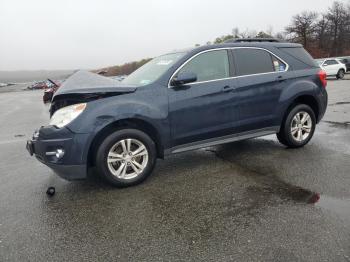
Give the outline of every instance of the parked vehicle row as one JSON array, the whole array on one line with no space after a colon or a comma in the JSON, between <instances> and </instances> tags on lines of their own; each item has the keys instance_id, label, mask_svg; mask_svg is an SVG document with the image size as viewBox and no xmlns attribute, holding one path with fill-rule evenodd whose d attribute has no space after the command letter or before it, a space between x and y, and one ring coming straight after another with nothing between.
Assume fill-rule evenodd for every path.
<instances>
[{"instance_id":1,"label":"parked vehicle row","mask_svg":"<svg viewBox=\"0 0 350 262\"><path fill-rule=\"evenodd\" d=\"M121 82L89 72L80 71L73 75L54 93L50 109L51 117L49 125L41 127L27 143L27 150L40 161L52 169L59 175L67 180L82 179L86 177L88 168L95 166L101 176L114 185L119 186L128 186L140 183L150 175L158 158L163 158L167 155L230 142L272 134L276 134L279 141L288 147L297 148L306 145L313 136L317 124L322 118L327 108L326 74L300 44L269 42L247 42L203 46L180 52L169 53L155 58L131 74Z\"/></svg>"},{"instance_id":2,"label":"parked vehicle row","mask_svg":"<svg viewBox=\"0 0 350 262\"><path fill-rule=\"evenodd\" d=\"M334 76L338 79L343 79L347 70L346 66L340 59L334 58L329 58L327 59L317 59L317 61L319 65L327 74L327 76Z\"/></svg>"},{"instance_id":3,"label":"parked vehicle row","mask_svg":"<svg viewBox=\"0 0 350 262\"><path fill-rule=\"evenodd\" d=\"M34 82L34 83L27 87L27 89L31 90L35 90L48 88L47 82L45 81L37 81L39 82Z\"/></svg>"},{"instance_id":4,"label":"parked vehicle row","mask_svg":"<svg viewBox=\"0 0 350 262\"><path fill-rule=\"evenodd\" d=\"M350 58L340 58L340 60L344 65L345 63L346 68L346 72L350 72Z\"/></svg>"},{"instance_id":5,"label":"parked vehicle row","mask_svg":"<svg viewBox=\"0 0 350 262\"><path fill-rule=\"evenodd\" d=\"M0 83L0 87L3 87L17 85L14 83Z\"/></svg>"}]
</instances>

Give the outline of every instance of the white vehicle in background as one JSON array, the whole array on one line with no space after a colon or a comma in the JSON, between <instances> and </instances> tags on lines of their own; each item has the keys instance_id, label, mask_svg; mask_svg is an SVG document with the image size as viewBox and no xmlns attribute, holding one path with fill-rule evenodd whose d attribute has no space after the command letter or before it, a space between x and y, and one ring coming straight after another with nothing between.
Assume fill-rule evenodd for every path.
<instances>
[{"instance_id":1,"label":"white vehicle in background","mask_svg":"<svg viewBox=\"0 0 350 262\"><path fill-rule=\"evenodd\" d=\"M346 65L339 60L340 59L333 58L329 58L327 59L318 59L317 61L319 65L327 74L327 76L334 76L338 79L343 79L345 75L346 69Z\"/></svg>"}]
</instances>

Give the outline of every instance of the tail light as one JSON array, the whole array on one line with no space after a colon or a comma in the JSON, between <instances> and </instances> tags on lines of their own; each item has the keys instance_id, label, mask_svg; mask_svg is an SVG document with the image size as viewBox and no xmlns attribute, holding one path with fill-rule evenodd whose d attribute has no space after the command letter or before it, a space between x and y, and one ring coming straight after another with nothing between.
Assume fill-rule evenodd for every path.
<instances>
[{"instance_id":1,"label":"tail light","mask_svg":"<svg viewBox=\"0 0 350 262\"><path fill-rule=\"evenodd\" d=\"M323 87L326 88L327 84L327 75L325 71L324 70L320 70L318 73L318 76Z\"/></svg>"}]
</instances>

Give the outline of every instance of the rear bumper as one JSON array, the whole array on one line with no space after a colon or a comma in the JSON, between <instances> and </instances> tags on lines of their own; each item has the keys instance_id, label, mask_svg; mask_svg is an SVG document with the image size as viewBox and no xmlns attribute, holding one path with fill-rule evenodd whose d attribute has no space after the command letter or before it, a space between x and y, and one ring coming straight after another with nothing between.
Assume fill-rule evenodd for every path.
<instances>
[{"instance_id":1,"label":"rear bumper","mask_svg":"<svg viewBox=\"0 0 350 262\"><path fill-rule=\"evenodd\" d=\"M49 167L59 176L67 180L76 180L85 179L87 175L87 168L86 161L83 160L83 149L84 141L87 135L83 134L75 134L65 128L60 129L50 126L46 127L43 127L34 133L32 139L27 141L26 148L30 155L34 155L39 161Z\"/></svg>"}]
</instances>

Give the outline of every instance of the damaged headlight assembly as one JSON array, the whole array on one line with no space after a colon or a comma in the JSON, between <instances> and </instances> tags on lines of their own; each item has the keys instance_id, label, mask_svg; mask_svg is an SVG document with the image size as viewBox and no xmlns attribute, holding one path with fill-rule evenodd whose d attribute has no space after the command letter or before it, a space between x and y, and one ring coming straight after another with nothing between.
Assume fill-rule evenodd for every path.
<instances>
[{"instance_id":1,"label":"damaged headlight assembly","mask_svg":"<svg viewBox=\"0 0 350 262\"><path fill-rule=\"evenodd\" d=\"M65 126L71 122L76 118L84 111L86 107L86 103L78 103L80 104L76 104L64 107L56 111L51 118L50 123L48 124L55 126L59 128L61 128Z\"/></svg>"}]
</instances>

